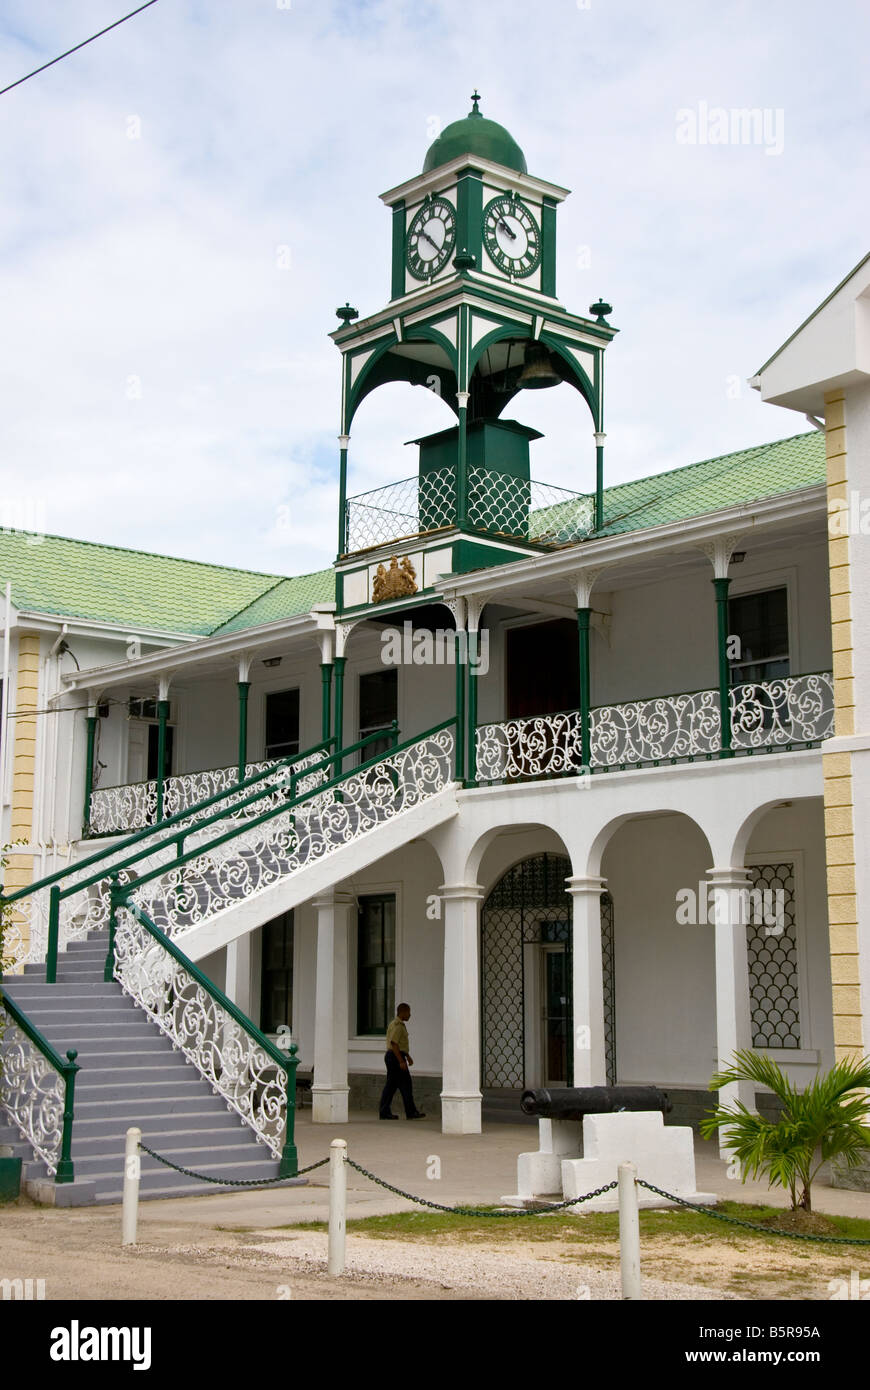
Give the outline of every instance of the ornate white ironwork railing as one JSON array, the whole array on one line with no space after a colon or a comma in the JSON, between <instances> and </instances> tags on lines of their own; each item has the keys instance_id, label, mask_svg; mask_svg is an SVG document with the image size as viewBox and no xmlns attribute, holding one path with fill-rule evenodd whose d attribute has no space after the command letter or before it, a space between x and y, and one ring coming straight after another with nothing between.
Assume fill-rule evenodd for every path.
<instances>
[{"instance_id":1,"label":"ornate white ironwork railing","mask_svg":"<svg viewBox=\"0 0 870 1390\"><path fill-rule=\"evenodd\" d=\"M207 846L132 890L131 899L170 939L271 886L309 864L332 853L443 790L452 781L453 729L449 726L431 732L350 773L325 792L247 828L241 826L233 836L211 849Z\"/></svg>"},{"instance_id":2,"label":"ornate white ironwork railing","mask_svg":"<svg viewBox=\"0 0 870 1390\"><path fill-rule=\"evenodd\" d=\"M68 1052L66 1063L29 1022L9 997L0 990L0 1106L58 1181L70 1181L73 1175L70 1154L74 1078L78 1069L75 1051Z\"/></svg>"},{"instance_id":3,"label":"ornate white ironwork railing","mask_svg":"<svg viewBox=\"0 0 870 1390\"><path fill-rule=\"evenodd\" d=\"M480 725L477 730L477 770L481 780L493 780L548 776L581 772L583 768L581 740L581 724L579 712L573 712Z\"/></svg>"},{"instance_id":4,"label":"ornate white ironwork railing","mask_svg":"<svg viewBox=\"0 0 870 1390\"><path fill-rule=\"evenodd\" d=\"M718 690L706 690L596 707L589 712L589 771L713 756L722 752L721 720ZM833 683L831 674L825 672L739 685L730 690L731 750L739 753L817 743L833 734ZM584 772L580 713L576 711L479 725L476 736L477 774L481 781L577 774Z\"/></svg>"},{"instance_id":5,"label":"ornate white ironwork railing","mask_svg":"<svg viewBox=\"0 0 870 1390\"><path fill-rule=\"evenodd\" d=\"M157 799L157 784L154 780L96 789L92 792L90 812L90 828L93 834L122 833L147 827L155 822ZM163 819L177 815L200 802L232 789L239 781L237 767L225 767L177 775L167 778L164 784ZM246 779L275 765L276 760L246 764L244 775Z\"/></svg>"},{"instance_id":6,"label":"ornate white ironwork railing","mask_svg":"<svg viewBox=\"0 0 870 1390\"><path fill-rule=\"evenodd\" d=\"M288 1140L288 1114L292 1114L292 1093L295 1074L295 1045L282 1062L277 1061L275 1048L232 1006L178 950L172 951L137 915L137 910L117 909L114 936L114 974L123 989L156 1024L278 1159L286 1156Z\"/></svg>"},{"instance_id":7,"label":"ornate white ironwork railing","mask_svg":"<svg viewBox=\"0 0 870 1390\"><path fill-rule=\"evenodd\" d=\"M834 730L834 704L833 679L830 673L825 672L783 678L767 682L749 682L733 687L730 693L732 748L737 749L755 749L820 741L831 736Z\"/></svg>"},{"instance_id":8,"label":"ornate white ironwork railing","mask_svg":"<svg viewBox=\"0 0 870 1390\"><path fill-rule=\"evenodd\" d=\"M716 689L597 707L590 712L590 766L609 767L703 756L718 751L721 745L719 698Z\"/></svg>"},{"instance_id":9,"label":"ornate white ironwork railing","mask_svg":"<svg viewBox=\"0 0 870 1390\"><path fill-rule=\"evenodd\" d=\"M234 816L243 819L286 803L290 777L296 775L296 795L302 795L328 780L331 770L328 749L320 748L293 760L291 767L284 761L248 765L247 776L276 769L253 788L237 787L237 769L229 785L231 790L215 804L202 806L198 800L187 803L194 808L170 829L155 828L153 833L137 840L134 846L125 841L100 859L98 872L86 861L64 873L58 911L58 949L64 951L71 941L82 939L93 931L107 928L110 912L110 876L117 871L118 883L131 883L161 865L174 862L178 854L176 838L187 830L196 835L196 824L210 816L224 816L230 825ZM4 945L14 968L45 960L48 945L51 902L50 885L45 885L7 904L7 924ZM136 862L127 868L116 870L117 865L134 857ZM251 804L235 810L238 803L250 798ZM310 767L311 772L298 777Z\"/></svg>"}]
</instances>

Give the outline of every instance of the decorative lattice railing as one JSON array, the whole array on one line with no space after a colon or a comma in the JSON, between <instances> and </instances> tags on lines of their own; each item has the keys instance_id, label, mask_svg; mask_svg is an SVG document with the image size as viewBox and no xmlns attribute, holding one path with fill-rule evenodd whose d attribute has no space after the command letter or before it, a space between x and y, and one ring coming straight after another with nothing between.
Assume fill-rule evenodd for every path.
<instances>
[{"instance_id":1,"label":"decorative lattice railing","mask_svg":"<svg viewBox=\"0 0 870 1390\"><path fill-rule=\"evenodd\" d=\"M68 1050L65 1061L5 992L0 988L0 1107L28 1142L58 1183L71 1182L74 1176L71 1152L75 1077L78 1070L75 1050Z\"/></svg>"},{"instance_id":2,"label":"decorative lattice railing","mask_svg":"<svg viewBox=\"0 0 870 1390\"><path fill-rule=\"evenodd\" d=\"M706 690L596 707L590 711L588 765L584 764L581 719L578 711L479 725L476 738L477 778L486 781L570 775L642 765L713 757L723 752L719 690ZM833 734L833 681L829 672L737 685L730 690L731 751L742 754L813 745Z\"/></svg>"},{"instance_id":3,"label":"decorative lattice railing","mask_svg":"<svg viewBox=\"0 0 870 1390\"><path fill-rule=\"evenodd\" d=\"M155 828L140 830L110 848L100 851L16 893L4 897L6 916L5 950L14 968L43 960L108 924L110 880L114 874L121 883L134 881L144 873L178 858L178 846L207 831L208 826L225 820L242 819L287 802L288 778L292 780L294 793L301 794L324 782L329 776L331 740L309 752L276 762L250 765L248 778L239 784L236 773L227 786L199 801L191 801ZM214 774L191 774L191 778L208 777ZM192 796L193 787L191 783L185 791Z\"/></svg>"},{"instance_id":4,"label":"decorative lattice railing","mask_svg":"<svg viewBox=\"0 0 870 1390\"><path fill-rule=\"evenodd\" d=\"M567 489L484 468L471 467L467 478L467 525L471 529L554 547L573 542L590 533L594 522L594 498ZM347 499L345 551L351 553L407 539L457 524L455 469L451 467L432 471Z\"/></svg>"},{"instance_id":5,"label":"decorative lattice railing","mask_svg":"<svg viewBox=\"0 0 870 1390\"><path fill-rule=\"evenodd\" d=\"M176 860L168 869L162 866L142 875L130 894L132 900L170 939L265 890L312 863L318 861L444 790L453 780L454 719L347 773L340 774L321 791L308 792L285 809L269 809L248 827L240 827Z\"/></svg>"},{"instance_id":6,"label":"decorative lattice railing","mask_svg":"<svg viewBox=\"0 0 870 1390\"><path fill-rule=\"evenodd\" d=\"M732 745L735 749L750 750L802 743L812 743L833 735L834 708L833 681L831 673L816 673L778 679L773 681L744 683L733 688L730 695Z\"/></svg>"},{"instance_id":7,"label":"decorative lattice railing","mask_svg":"<svg viewBox=\"0 0 870 1390\"><path fill-rule=\"evenodd\" d=\"M298 1168L294 1132L296 1044L291 1044L286 1051L278 1048L133 904L117 904L112 934L114 975L125 992L150 1017L276 1158L281 1160L281 1176L293 1176Z\"/></svg>"}]
</instances>

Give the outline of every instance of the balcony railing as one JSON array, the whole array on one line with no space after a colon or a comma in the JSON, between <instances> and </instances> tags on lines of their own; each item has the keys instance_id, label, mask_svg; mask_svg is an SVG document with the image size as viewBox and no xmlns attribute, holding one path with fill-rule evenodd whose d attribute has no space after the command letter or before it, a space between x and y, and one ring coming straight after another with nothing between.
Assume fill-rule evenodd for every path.
<instances>
[{"instance_id":1,"label":"balcony railing","mask_svg":"<svg viewBox=\"0 0 870 1390\"><path fill-rule=\"evenodd\" d=\"M467 522L470 529L554 548L583 538L593 529L594 498L559 487L482 468L468 469ZM393 542L410 539L457 524L455 469L442 468L349 498L346 504L345 529L345 553L353 553Z\"/></svg>"},{"instance_id":2,"label":"balcony railing","mask_svg":"<svg viewBox=\"0 0 870 1390\"><path fill-rule=\"evenodd\" d=\"M589 763L584 765L580 714L576 711L479 725L476 738L477 774L480 781L512 780L622 770L636 766L709 759L723 752L718 690L704 690L592 708L589 715ZM745 755L812 746L834 734L832 673L824 672L735 685L730 692L731 752Z\"/></svg>"},{"instance_id":3,"label":"balcony railing","mask_svg":"<svg viewBox=\"0 0 870 1390\"><path fill-rule=\"evenodd\" d=\"M92 835L110 834L119 831L133 831L156 823L157 783L152 780L95 789L92 794L90 806L90 830ZM207 799L230 790L239 783L238 768L233 766L187 773L167 778L164 784L163 817L169 819ZM247 779L278 765L276 759L246 764L244 776ZM320 753L295 760L295 767L315 766L324 756ZM317 785L318 774L312 773L312 785ZM302 778L300 792L307 789ZM208 815L211 808L207 808L202 815Z\"/></svg>"}]
</instances>

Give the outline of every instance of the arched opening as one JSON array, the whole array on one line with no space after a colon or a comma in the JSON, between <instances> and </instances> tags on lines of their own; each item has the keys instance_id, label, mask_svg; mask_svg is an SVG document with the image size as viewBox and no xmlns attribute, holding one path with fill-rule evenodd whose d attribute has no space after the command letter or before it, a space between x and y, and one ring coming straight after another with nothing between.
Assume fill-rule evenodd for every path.
<instances>
[{"instance_id":1,"label":"arched opening","mask_svg":"<svg viewBox=\"0 0 870 1390\"><path fill-rule=\"evenodd\" d=\"M572 978L572 901L565 885L573 870L567 855L546 851L520 859L504 871L488 893L481 911L481 1049L482 1088L488 1091L512 1091L531 1086L572 1085L573 1037ZM614 912L612 896L606 891L601 897L601 916L607 1080L612 1084L616 1078L614 968Z\"/></svg>"}]
</instances>

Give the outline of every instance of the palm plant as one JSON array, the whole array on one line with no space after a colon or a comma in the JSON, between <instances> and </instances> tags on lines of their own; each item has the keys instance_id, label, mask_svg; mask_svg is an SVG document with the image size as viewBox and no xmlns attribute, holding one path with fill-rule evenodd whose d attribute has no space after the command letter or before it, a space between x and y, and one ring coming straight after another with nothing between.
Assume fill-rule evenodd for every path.
<instances>
[{"instance_id":1,"label":"palm plant","mask_svg":"<svg viewBox=\"0 0 870 1390\"><path fill-rule=\"evenodd\" d=\"M812 1081L803 1091L797 1089L770 1056L747 1049L735 1052L732 1065L712 1078L708 1089L717 1090L728 1084L746 1080L769 1088L783 1105L782 1115L776 1120L767 1119L737 1102L732 1109L723 1105L701 1122L700 1130L705 1139L722 1130L727 1144L741 1166L743 1180L764 1173L770 1186L781 1186L789 1191L793 1210L812 1211L811 1186L822 1164L835 1159L849 1169L862 1164L870 1147L870 1058L846 1059Z\"/></svg>"}]
</instances>

